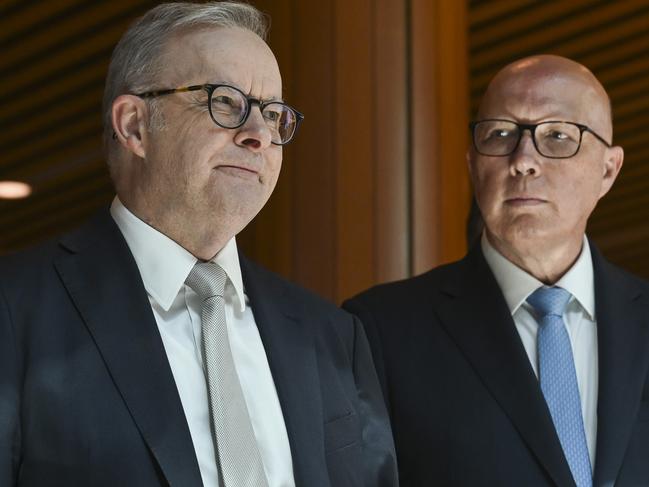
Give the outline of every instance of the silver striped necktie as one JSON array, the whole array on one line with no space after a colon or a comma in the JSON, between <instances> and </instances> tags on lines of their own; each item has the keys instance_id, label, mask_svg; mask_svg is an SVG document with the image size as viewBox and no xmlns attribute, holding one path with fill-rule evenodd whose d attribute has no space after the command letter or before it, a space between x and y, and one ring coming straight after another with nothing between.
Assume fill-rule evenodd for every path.
<instances>
[{"instance_id":1,"label":"silver striped necktie","mask_svg":"<svg viewBox=\"0 0 649 487\"><path fill-rule=\"evenodd\" d=\"M204 263L198 262L193 268L185 282L202 299L202 352L207 384L211 422L211 430L222 487L267 487L268 485L245 400L234 364L229 341L225 315L225 303L223 295L227 279L225 271L217 264L210 262Z\"/></svg>"}]
</instances>

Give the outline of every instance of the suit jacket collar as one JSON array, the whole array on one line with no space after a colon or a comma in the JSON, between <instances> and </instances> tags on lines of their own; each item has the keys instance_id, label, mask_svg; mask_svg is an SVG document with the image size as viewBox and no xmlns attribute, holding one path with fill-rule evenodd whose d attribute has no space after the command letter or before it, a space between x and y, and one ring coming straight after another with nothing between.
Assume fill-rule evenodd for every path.
<instances>
[{"instance_id":1,"label":"suit jacket collar","mask_svg":"<svg viewBox=\"0 0 649 487\"><path fill-rule=\"evenodd\" d=\"M455 279L446 281L442 289L447 298L437 307L442 323L455 340L495 398L499 403L532 451L557 485L570 487L574 484L548 410L501 291L483 256L478 245L460 263L460 270ZM609 486L614 484L621 466L640 404L643 384L649 369L649 303L646 284L606 262L593 243L589 241L593 261L599 356L598 431L593 486Z\"/></svg>"},{"instance_id":2,"label":"suit jacket collar","mask_svg":"<svg viewBox=\"0 0 649 487\"><path fill-rule=\"evenodd\" d=\"M203 485L191 438L175 383L139 271L127 244L108 211L102 211L87 225L61 239L60 244L67 252L55 262L56 269L85 323L136 425L170 486ZM259 267L240 255L244 283L268 358L282 408L290 441L296 486L329 487L325 461L322 402L315 350L315 339L303 301L295 297L288 282Z\"/></svg>"},{"instance_id":3,"label":"suit jacket collar","mask_svg":"<svg viewBox=\"0 0 649 487\"><path fill-rule=\"evenodd\" d=\"M296 486L321 487L330 486L325 461L322 401L320 397L320 386L315 349L316 345L313 328L303 302L295 296L292 285L256 265L241 255L240 257L244 283L258 328L264 345L282 409L290 443Z\"/></svg>"},{"instance_id":4,"label":"suit jacket collar","mask_svg":"<svg viewBox=\"0 0 649 487\"><path fill-rule=\"evenodd\" d=\"M544 284L536 278L504 257L489 242L484 232L480 242L482 252L503 294L512 315L513 316L520 306L525 302L529 295ZM571 294L591 320L595 320L594 272L589 242L584 235L581 252L572 267L554 284L567 290Z\"/></svg>"},{"instance_id":5,"label":"suit jacket collar","mask_svg":"<svg viewBox=\"0 0 649 487\"><path fill-rule=\"evenodd\" d=\"M596 457L593 486L613 486L620 470L640 404L643 386L649 365L649 305L646 284L606 262L595 248L593 254L599 358L598 430Z\"/></svg>"},{"instance_id":6,"label":"suit jacket collar","mask_svg":"<svg viewBox=\"0 0 649 487\"><path fill-rule=\"evenodd\" d=\"M443 325L473 366L476 373L510 419L524 441L557 486L571 486L575 485L555 431L550 414L502 293L477 244L460 263L460 270L455 279L445 281L442 288L442 299L436 309Z\"/></svg>"},{"instance_id":7,"label":"suit jacket collar","mask_svg":"<svg viewBox=\"0 0 649 487\"><path fill-rule=\"evenodd\" d=\"M136 262L147 292L164 310L168 311L184 284L187 277L197 261L197 258L175 241L140 219L121 203L116 195L109 211L125 239ZM245 309L245 299L237 247L236 237L232 237L212 260L224 269L229 279L228 286L232 286L238 300L237 306L243 313Z\"/></svg>"},{"instance_id":8,"label":"suit jacket collar","mask_svg":"<svg viewBox=\"0 0 649 487\"><path fill-rule=\"evenodd\" d=\"M108 212L104 210L86 226L62 239L60 243L68 252L55 262L57 272L84 321L103 358L109 372L143 438L169 484L173 486L203 485L188 426L163 345L138 269L125 241Z\"/></svg>"}]
</instances>

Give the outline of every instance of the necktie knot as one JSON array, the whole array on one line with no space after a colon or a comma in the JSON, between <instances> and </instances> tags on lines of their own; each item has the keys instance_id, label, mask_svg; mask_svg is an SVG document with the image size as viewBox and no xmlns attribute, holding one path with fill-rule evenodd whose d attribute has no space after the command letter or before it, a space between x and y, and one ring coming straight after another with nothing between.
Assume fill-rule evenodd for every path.
<instances>
[{"instance_id":1,"label":"necktie knot","mask_svg":"<svg viewBox=\"0 0 649 487\"><path fill-rule=\"evenodd\" d=\"M223 296L227 279L227 275L222 267L212 262L197 262L184 282L204 300L214 296Z\"/></svg>"},{"instance_id":2,"label":"necktie knot","mask_svg":"<svg viewBox=\"0 0 649 487\"><path fill-rule=\"evenodd\" d=\"M566 307L572 295L566 290L560 287L544 287L539 288L535 291L527 298L527 302L532 306L541 318L552 315L555 316L562 317Z\"/></svg>"}]
</instances>

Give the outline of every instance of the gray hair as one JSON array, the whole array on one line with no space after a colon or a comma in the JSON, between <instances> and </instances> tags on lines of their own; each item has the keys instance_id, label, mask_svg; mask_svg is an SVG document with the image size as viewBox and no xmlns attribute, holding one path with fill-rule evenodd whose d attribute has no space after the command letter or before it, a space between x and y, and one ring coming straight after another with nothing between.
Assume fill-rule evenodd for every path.
<instances>
[{"instance_id":1,"label":"gray hair","mask_svg":"<svg viewBox=\"0 0 649 487\"><path fill-rule=\"evenodd\" d=\"M133 23L117 44L113 52L105 85L103 102L104 144L110 160L112 131L111 111L113 102L120 94L144 91L152 88L162 68L162 55L167 40L180 30L196 27L237 27L249 30L265 40L268 29L268 21L265 15L249 4L235 1L224 1L200 4L183 2L164 3L150 10Z\"/></svg>"}]
</instances>

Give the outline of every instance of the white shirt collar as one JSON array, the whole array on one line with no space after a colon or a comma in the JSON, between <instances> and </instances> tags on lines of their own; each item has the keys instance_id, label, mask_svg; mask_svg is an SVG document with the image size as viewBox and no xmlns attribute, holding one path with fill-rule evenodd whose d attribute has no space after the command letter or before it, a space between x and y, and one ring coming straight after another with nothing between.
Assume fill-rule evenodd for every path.
<instances>
[{"instance_id":1,"label":"white shirt collar","mask_svg":"<svg viewBox=\"0 0 649 487\"><path fill-rule=\"evenodd\" d=\"M164 310L168 311L183 285L192 268L197 263L197 258L177 243L140 219L127 209L116 196L111 205L110 212L124 237L134 257L144 283L147 292ZM225 271L234 289L239 302L240 311L244 312L246 304L242 277L235 236L228 242L211 261L220 265Z\"/></svg>"},{"instance_id":2,"label":"white shirt collar","mask_svg":"<svg viewBox=\"0 0 649 487\"><path fill-rule=\"evenodd\" d=\"M491 245L483 231L481 239L481 246L483 254L497 281L502 291L512 316L526 300L529 295L544 284L531 275L508 260ZM555 285L563 288L570 292L593 321L595 320L595 306L593 268L591 254L587 238L584 235L581 253L575 263L560 279Z\"/></svg>"}]
</instances>

